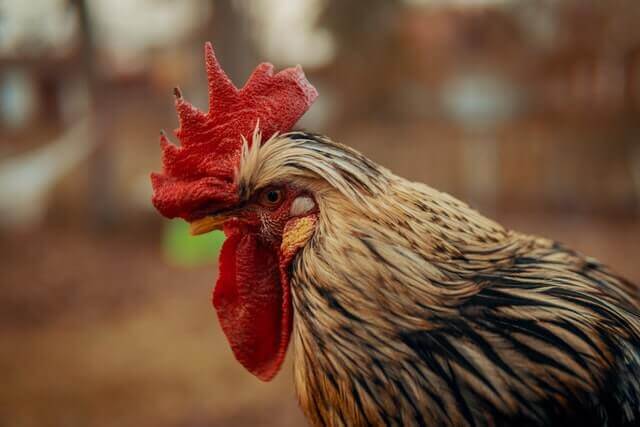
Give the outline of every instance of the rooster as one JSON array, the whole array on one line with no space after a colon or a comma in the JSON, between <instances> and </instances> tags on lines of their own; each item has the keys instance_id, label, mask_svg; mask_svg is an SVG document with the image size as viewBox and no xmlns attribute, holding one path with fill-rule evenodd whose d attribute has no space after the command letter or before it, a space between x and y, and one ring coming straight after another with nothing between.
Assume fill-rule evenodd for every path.
<instances>
[{"instance_id":1,"label":"rooster","mask_svg":"<svg viewBox=\"0 0 640 427\"><path fill-rule=\"evenodd\" d=\"M219 66L210 43L205 46L210 112L198 111L176 90L180 146L173 145L162 133L163 171L152 175L153 203L163 216L188 220L195 235L222 228L227 236L219 258L219 277L212 297L219 321L237 360L260 380L269 381L279 370L292 337L295 382L300 405L313 426L405 425L410 426L564 426L568 425L603 426L640 425L640 317L636 288L604 265L550 240L514 232L483 216L454 197L400 177L348 147L318 134L290 130L318 95L298 66L274 74L271 64L260 64L243 88L237 89Z\"/></svg>"}]
</instances>

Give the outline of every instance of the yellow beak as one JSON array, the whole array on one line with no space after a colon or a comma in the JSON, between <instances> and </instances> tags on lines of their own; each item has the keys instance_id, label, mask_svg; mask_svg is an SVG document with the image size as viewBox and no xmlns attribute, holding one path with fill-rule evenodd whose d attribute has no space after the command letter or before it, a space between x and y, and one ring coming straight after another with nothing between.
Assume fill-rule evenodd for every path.
<instances>
[{"instance_id":1,"label":"yellow beak","mask_svg":"<svg viewBox=\"0 0 640 427\"><path fill-rule=\"evenodd\" d=\"M223 225L229 218L229 216L224 214L219 215L211 216L204 217L190 222L190 233L194 236L206 233L215 230L221 230Z\"/></svg>"}]
</instances>

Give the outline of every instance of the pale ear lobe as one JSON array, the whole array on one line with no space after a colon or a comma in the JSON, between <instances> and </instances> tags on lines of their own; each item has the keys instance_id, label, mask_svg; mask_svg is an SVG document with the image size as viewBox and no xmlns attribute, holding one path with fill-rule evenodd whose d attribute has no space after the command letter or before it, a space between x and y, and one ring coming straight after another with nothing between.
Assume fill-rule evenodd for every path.
<instances>
[{"instance_id":1,"label":"pale ear lobe","mask_svg":"<svg viewBox=\"0 0 640 427\"><path fill-rule=\"evenodd\" d=\"M298 216L303 215L309 212L315 208L315 202L310 197L306 196L298 196L292 203L290 209L290 216Z\"/></svg>"}]
</instances>

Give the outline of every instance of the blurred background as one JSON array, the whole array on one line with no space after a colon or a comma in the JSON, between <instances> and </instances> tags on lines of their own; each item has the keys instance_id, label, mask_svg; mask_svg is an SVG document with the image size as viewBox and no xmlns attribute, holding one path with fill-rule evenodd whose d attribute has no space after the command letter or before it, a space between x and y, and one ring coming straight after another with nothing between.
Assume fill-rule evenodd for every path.
<instances>
[{"instance_id":1,"label":"blurred background","mask_svg":"<svg viewBox=\"0 0 640 427\"><path fill-rule=\"evenodd\" d=\"M262 384L235 362L210 304L221 235L190 238L183 223L163 220L151 207L149 173L160 168L159 130L177 127L171 88L179 84L188 100L206 110L203 43L212 40L221 63L239 86L258 62L269 61L280 67L301 63L321 96L299 125L350 145L403 176L448 191L517 230L550 236L604 261L640 284L640 3L636 0L348 0L29 0L0 0L0 374L0 426L297 426L306 424L296 404L289 363L272 383Z\"/></svg>"}]
</instances>

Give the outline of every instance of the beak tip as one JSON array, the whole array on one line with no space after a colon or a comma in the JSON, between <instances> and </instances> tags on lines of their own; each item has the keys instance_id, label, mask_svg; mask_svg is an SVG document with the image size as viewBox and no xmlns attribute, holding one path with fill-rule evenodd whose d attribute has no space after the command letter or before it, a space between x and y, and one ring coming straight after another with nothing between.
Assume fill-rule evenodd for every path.
<instances>
[{"instance_id":1,"label":"beak tip","mask_svg":"<svg viewBox=\"0 0 640 427\"><path fill-rule=\"evenodd\" d=\"M207 216L190 222L190 234L193 236L204 234L214 230L221 230L225 221L228 219L226 216Z\"/></svg>"}]
</instances>

